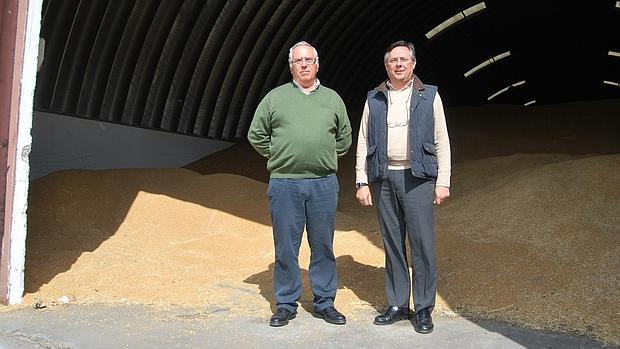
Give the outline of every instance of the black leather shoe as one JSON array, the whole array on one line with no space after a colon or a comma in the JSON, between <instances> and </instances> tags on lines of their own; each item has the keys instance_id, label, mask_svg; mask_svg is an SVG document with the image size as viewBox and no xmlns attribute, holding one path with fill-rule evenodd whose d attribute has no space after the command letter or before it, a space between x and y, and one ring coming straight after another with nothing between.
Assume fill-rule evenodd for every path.
<instances>
[{"instance_id":1,"label":"black leather shoe","mask_svg":"<svg viewBox=\"0 0 620 349\"><path fill-rule=\"evenodd\" d=\"M374 324L379 325L389 325L401 320L405 320L409 319L409 308L401 308L394 306L389 306L384 313L375 317Z\"/></svg>"},{"instance_id":2,"label":"black leather shoe","mask_svg":"<svg viewBox=\"0 0 620 349\"><path fill-rule=\"evenodd\" d=\"M275 327L279 327L284 326L288 324L290 320L294 319L296 316L296 312L293 312L287 309L281 308L280 307L272 317L271 316L270 322L270 326Z\"/></svg>"},{"instance_id":3,"label":"black leather shoe","mask_svg":"<svg viewBox=\"0 0 620 349\"><path fill-rule=\"evenodd\" d=\"M425 308L416 312L416 320L414 326L414 330L419 333L424 334L430 334L433 330L434 327L429 309Z\"/></svg>"},{"instance_id":4,"label":"black leather shoe","mask_svg":"<svg viewBox=\"0 0 620 349\"><path fill-rule=\"evenodd\" d=\"M327 308L320 311L315 310L313 313L313 316L324 319L327 323L341 325L346 323L346 317L332 306Z\"/></svg>"}]
</instances>

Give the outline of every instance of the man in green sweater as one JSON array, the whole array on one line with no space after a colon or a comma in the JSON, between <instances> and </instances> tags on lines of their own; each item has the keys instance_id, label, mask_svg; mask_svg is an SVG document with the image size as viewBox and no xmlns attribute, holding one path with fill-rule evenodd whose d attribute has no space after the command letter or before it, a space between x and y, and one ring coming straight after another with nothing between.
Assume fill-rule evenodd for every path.
<instances>
[{"instance_id":1,"label":"man in green sweater","mask_svg":"<svg viewBox=\"0 0 620 349\"><path fill-rule=\"evenodd\" d=\"M333 245L335 218L339 187L337 178L338 158L347 152L351 144L351 128L344 103L336 92L320 84L317 78L319 59L316 49L302 40L289 49L289 65L293 80L270 91L259 104L248 132L248 139L257 152L267 158L267 169L270 173L268 193L275 245L274 288L277 310L270 320L270 325L276 327L283 326L296 317L298 300L303 292L298 256L304 229L306 229L311 252L309 271L313 293L314 315L332 324L346 324L346 317L335 309L334 303L338 282Z\"/></svg>"}]
</instances>

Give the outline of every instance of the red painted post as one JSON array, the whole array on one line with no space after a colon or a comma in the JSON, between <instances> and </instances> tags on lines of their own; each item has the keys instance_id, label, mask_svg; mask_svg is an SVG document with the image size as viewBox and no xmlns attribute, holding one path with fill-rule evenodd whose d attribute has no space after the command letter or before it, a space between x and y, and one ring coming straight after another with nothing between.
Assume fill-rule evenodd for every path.
<instances>
[{"instance_id":1,"label":"red painted post","mask_svg":"<svg viewBox=\"0 0 620 349\"><path fill-rule=\"evenodd\" d=\"M14 170L16 151L17 122L19 117L20 75L22 68L24 45L25 26L28 0L0 0L0 140L0 205L1 209L0 224L2 243L0 253L0 302L7 304L8 302L11 234L11 222L12 202L15 177Z\"/></svg>"}]
</instances>

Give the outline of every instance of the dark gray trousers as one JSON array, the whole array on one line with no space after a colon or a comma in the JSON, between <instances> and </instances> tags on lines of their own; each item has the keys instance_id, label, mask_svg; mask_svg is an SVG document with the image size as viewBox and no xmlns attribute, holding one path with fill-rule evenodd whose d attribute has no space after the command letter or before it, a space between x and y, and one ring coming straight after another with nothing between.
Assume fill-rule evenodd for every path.
<instances>
[{"instance_id":1,"label":"dark gray trousers","mask_svg":"<svg viewBox=\"0 0 620 349\"><path fill-rule=\"evenodd\" d=\"M405 170L388 170L388 176L385 180L375 183L373 187L379 222L384 244L386 275L386 292L388 304L392 306L407 307L409 303L411 288L406 250L406 235L408 239L412 258L414 307L416 311L426 308L434 309L437 284L437 277L435 257L434 190L435 184L434 180L427 180L414 177L409 169Z\"/></svg>"},{"instance_id":2,"label":"dark gray trousers","mask_svg":"<svg viewBox=\"0 0 620 349\"><path fill-rule=\"evenodd\" d=\"M337 177L333 175L326 177L311 179L270 178L268 191L274 238L275 251L274 290L277 307L294 311L297 307L297 301L302 293L302 283L298 259L304 228L308 234L308 240L311 252L309 271L310 281L314 297L313 302L315 310L322 310L333 305L338 284L333 244L335 221L339 187Z\"/></svg>"}]
</instances>

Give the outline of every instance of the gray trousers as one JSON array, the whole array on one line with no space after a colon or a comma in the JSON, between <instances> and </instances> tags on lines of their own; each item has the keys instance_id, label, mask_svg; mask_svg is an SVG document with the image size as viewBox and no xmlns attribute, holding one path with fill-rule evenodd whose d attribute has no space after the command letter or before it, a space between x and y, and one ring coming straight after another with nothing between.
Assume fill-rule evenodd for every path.
<instances>
[{"instance_id":1,"label":"gray trousers","mask_svg":"<svg viewBox=\"0 0 620 349\"><path fill-rule=\"evenodd\" d=\"M388 170L388 177L384 180L374 183L373 187L380 227L384 244L386 275L386 289L387 301L390 306L408 307L411 289L406 248L406 237L408 237L412 259L414 307L416 311L426 308L434 309L437 284L437 277L435 257L434 191L435 181L422 179L413 176L408 168L407 170Z\"/></svg>"},{"instance_id":2,"label":"gray trousers","mask_svg":"<svg viewBox=\"0 0 620 349\"><path fill-rule=\"evenodd\" d=\"M309 270L310 281L313 293L313 302L315 310L319 311L334 305L338 282L335 257L333 251L335 216L338 200L339 185L336 175L312 179L270 178L268 192L273 229L275 250L274 289L277 308L283 308L293 311L297 308L297 301L302 293L302 283L298 259L304 228L308 234L308 240L311 252Z\"/></svg>"}]
</instances>

